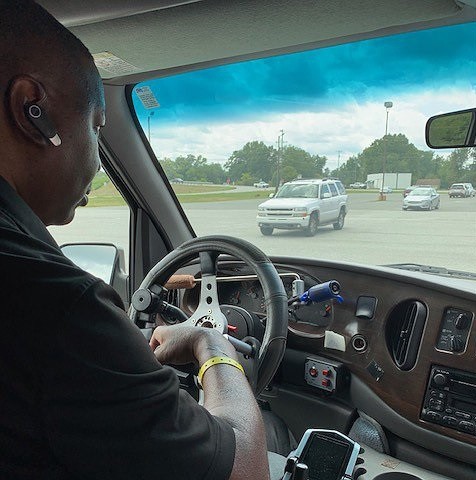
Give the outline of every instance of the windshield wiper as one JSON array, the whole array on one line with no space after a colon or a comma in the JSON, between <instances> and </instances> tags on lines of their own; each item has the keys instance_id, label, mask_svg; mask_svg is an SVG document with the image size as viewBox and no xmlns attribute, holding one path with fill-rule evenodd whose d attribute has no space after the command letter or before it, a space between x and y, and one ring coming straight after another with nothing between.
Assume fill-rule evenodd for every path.
<instances>
[{"instance_id":1,"label":"windshield wiper","mask_svg":"<svg viewBox=\"0 0 476 480\"><path fill-rule=\"evenodd\" d=\"M397 264L392 264L384 265L387 267L396 268L410 271L414 271L432 274L449 277L453 277L467 279L476 279L476 273L462 271L456 270L448 269L444 267L438 267L427 265L411 263L401 263Z\"/></svg>"}]
</instances>

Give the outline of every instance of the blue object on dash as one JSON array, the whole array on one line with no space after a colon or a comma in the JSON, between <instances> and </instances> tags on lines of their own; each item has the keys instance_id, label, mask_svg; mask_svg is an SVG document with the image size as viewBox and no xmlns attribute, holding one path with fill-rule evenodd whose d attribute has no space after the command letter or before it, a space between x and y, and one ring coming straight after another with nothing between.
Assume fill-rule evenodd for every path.
<instances>
[{"instance_id":1,"label":"blue object on dash","mask_svg":"<svg viewBox=\"0 0 476 480\"><path fill-rule=\"evenodd\" d=\"M336 299L339 303L343 303L343 299L340 295L340 285L336 280L332 280L327 282L315 285L301 295L299 299L302 303L307 304L312 303L310 302L319 303L331 299Z\"/></svg>"}]
</instances>

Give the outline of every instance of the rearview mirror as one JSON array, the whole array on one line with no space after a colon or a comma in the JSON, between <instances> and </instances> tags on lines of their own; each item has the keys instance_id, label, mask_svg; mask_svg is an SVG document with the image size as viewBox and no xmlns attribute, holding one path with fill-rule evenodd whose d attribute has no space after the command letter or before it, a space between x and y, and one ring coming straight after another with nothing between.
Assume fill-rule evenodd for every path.
<instances>
[{"instance_id":1,"label":"rearview mirror","mask_svg":"<svg viewBox=\"0 0 476 480\"><path fill-rule=\"evenodd\" d=\"M431 117L427 122L426 127L426 142L429 147L437 149L442 148L450 148L475 147L476 125L476 108L466 110L448 113Z\"/></svg>"}]
</instances>

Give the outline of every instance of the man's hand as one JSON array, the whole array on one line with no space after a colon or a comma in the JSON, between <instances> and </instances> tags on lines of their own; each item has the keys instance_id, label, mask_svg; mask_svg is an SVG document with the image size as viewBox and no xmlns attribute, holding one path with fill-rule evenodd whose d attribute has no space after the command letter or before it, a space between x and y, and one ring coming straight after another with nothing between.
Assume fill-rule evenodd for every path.
<instances>
[{"instance_id":1,"label":"man's hand","mask_svg":"<svg viewBox=\"0 0 476 480\"><path fill-rule=\"evenodd\" d=\"M172 326L158 326L153 333L149 343L157 359L163 364L171 364L180 365L190 363L202 364L210 358L219 355L224 355L236 359L236 353L233 347L218 331L209 328L185 326L179 324Z\"/></svg>"}]
</instances>

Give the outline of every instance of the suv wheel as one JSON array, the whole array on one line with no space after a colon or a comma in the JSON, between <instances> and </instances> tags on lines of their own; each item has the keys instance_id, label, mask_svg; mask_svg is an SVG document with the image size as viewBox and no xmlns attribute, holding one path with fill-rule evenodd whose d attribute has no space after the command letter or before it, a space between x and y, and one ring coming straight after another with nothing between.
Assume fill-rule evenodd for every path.
<instances>
[{"instance_id":1,"label":"suv wheel","mask_svg":"<svg viewBox=\"0 0 476 480\"><path fill-rule=\"evenodd\" d=\"M268 236L272 235L274 228L272 227L267 226L263 226L259 228L261 229L260 230L263 235Z\"/></svg>"},{"instance_id":2,"label":"suv wheel","mask_svg":"<svg viewBox=\"0 0 476 480\"><path fill-rule=\"evenodd\" d=\"M310 216L309 225L305 231L306 236L312 237L313 236L317 233L319 220L318 219L318 214L313 212Z\"/></svg>"},{"instance_id":3,"label":"suv wheel","mask_svg":"<svg viewBox=\"0 0 476 480\"><path fill-rule=\"evenodd\" d=\"M345 213L344 209L341 209L338 217L337 222L333 223L333 228L336 230L340 230L343 228L344 224L345 217Z\"/></svg>"}]
</instances>

